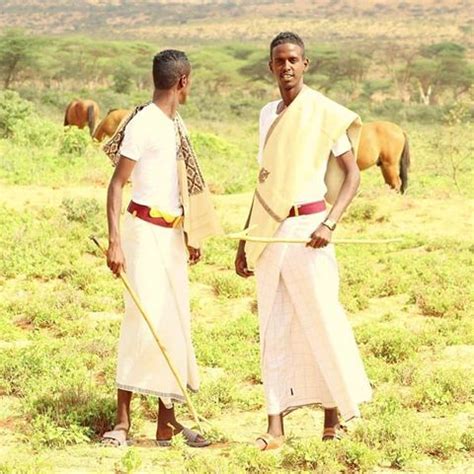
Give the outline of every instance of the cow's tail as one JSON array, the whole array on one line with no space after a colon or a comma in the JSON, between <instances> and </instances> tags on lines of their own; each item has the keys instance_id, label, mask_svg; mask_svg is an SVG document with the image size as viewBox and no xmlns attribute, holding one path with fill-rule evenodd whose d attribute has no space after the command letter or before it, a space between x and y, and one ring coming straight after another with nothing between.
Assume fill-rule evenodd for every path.
<instances>
[{"instance_id":1,"label":"cow's tail","mask_svg":"<svg viewBox=\"0 0 474 474\"><path fill-rule=\"evenodd\" d=\"M90 105L87 110L88 124L88 126L90 131L90 135L93 136L93 134L95 126L95 112L94 105Z\"/></svg>"},{"instance_id":2,"label":"cow's tail","mask_svg":"<svg viewBox=\"0 0 474 474\"><path fill-rule=\"evenodd\" d=\"M67 107L65 112L64 121L64 126L65 126L69 125L68 118L68 113L72 103L70 103Z\"/></svg>"},{"instance_id":3,"label":"cow's tail","mask_svg":"<svg viewBox=\"0 0 474 474\"><path fill-rule=\"evenodd\" d=\"M400 160L400 174L399 174L401 181L401 186L400 190L402 194L405 192L408 186L408 171L410 167L410 161L411 163L410 155L409 144L407 135L404 132L405 141L404 148L403 148Z\"/></svg>"}]
</instances>

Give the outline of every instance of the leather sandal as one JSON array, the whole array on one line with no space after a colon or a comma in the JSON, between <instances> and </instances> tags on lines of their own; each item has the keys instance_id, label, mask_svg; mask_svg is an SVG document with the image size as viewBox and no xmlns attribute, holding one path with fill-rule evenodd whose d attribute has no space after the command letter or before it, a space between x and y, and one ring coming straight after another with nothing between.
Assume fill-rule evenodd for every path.
<instances>
[{"instance_id":1,"label":"leather sandal","mask_svg":"<svg viewBox=\"0 0 474 474\"><path fill-rule=\"evenodd\" d=\"M204 438L197 432L187 428L183 427L182 431L176 435L181 435L184 439L186 444L191 447L197 448L206 447L210 445L212 442ZM162 447L171 447L171 439L165 440L160 440L156 439L155 442L157 446Z\"/></svg>"},{"instance_id":2,"label":"leather sandal","mask_svg":"<svg viewBox=\"0 0 474 474\"><path fill-rule=\"evenodd\" d=\"M275 437L268 433L265 433L257 438L255 442L256 447L261 451L277 449L283 446L286 437L282 435ZM263 441L263 448L261 443L259 441Z\"/></svg>"},{"instance_id":3,"label":"leather sandal","mask_svg":"<svg viewBox=\"0 0 474 474\"><path fill-rule=\"evenodd\" d=\"M339 424L334 427L325 427L323 431L322 440L325 441L332 441L336 440L338 441L342 439L345 435L348 429L344 426Z\"/></svg>"},{"instance_id":4,"label":"leather sandal","mask_svg":"<svg viewBox=\"0 0 474 474\"><path fill-rule=\"evenodd\" d=\"M120 429L116 429L103 433L101 440L101 444L105 446L122 447L130 445L130 440L127 439L127 434L128 434L127 430L118 428Z\"/></svg>"}]
</instances>

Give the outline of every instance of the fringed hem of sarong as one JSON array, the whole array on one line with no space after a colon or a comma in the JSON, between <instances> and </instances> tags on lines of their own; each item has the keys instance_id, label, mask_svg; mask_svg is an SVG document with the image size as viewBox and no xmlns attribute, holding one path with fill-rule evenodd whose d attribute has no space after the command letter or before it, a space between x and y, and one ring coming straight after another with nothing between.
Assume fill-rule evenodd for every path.
<instances>
[{"instance_id":1,"label":"fringed hem of sarong","mask_svg":"<svg viewBox=\"0 0 474 474\"><path fill-rule=\"evenodd\" d=\"M307 402L302 402L301 404L289 406L279 413L271 414L270 413L267 415L280 415L283 417L300 408L311 406L326 409L337 408L334 406L326 407L319 401L309 401ZM346 423L354 419L361 418L360 412L356 414L352 414L346 418L341 414L344 422ZM367 403L371 401L370 399L360 401L358 404L359 405L363 403Z\"/></svg>"},{"instance_id":2,"label":"fringed hem of sarong","mask_svg":"<svg viewBox=\"0 0 474 474\"><path fill-rule=\"evenodd\" d=\"M116 383L116 387L119 389L135 393L139 393L145 395L150 395L158 397L168 398L174 401L181 403L185 403L186 401L184 396L178 394L161 392L137 387L130 386L118 383ZM193 388L189 385L187 385L187 389L194 393L198 393L198 390Z\"/></svg>"}]
</instances>

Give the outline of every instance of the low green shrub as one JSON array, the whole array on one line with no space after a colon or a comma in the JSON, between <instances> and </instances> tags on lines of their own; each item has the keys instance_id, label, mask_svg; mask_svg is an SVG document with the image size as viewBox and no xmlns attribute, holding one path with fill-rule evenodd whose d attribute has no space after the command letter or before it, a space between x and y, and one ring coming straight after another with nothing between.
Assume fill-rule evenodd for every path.
<instances>
[{"instance_id":1,"label":"low green shrub","mask_svg":"<svg viewBox=\"0 0 474 474\"><path fill-rule=\"evenodd\" d=\"M474 403L474 372L472 369L459 367L447 367L431 366L419 371L412 385L412 390L411 395L407 401L407 405L415 408L419 410L429 410L435 407L444 406L449 407L455 404Z\"/></svg>"},{"instance_id":2,"label":"low green shrub","mask_svg":"<svg viewBox=\"0 0 474 474\"><path fill-rule=\"evenodd\" d=\"M229 455L229 461L233 469L237 469L237 472L250 473L262 473L275 472L280 466L280 460L277 456L256 450L253 446L240 445L234 448Z\"/></svg>"},{"instance_id":3,"label":"low green shrub","mask_svg":"<svg viewBox=\"0 0 474 474\"><path fill-rule=\"evenodd\" d=\"M13 135L14 129L18 122L26 120L32 116L34 112L34 106L32 103L21 98L17 92L10 90L2 90L0 93L0 102L2 106L0 110L0 137L8 137Z\"/></svg>"},{"instance_id":4,"label":"low green shrub","mask_svg":"<svg viewBox=\"0 0 474 474\"><path fill-rule=\"evenodd\" d=\"M65 427L57 426L53 420L47 415L39 415L32 419L30 427L32 432L27 432L27 439L34 449L40 449L45 447L52 448L64 448L69 445L84 443L90 440L87 435L88 429L72 423Z\"/></svg>"},{"instance_id":5,"label":"low green shrub","mask_svg":"<svg viewBox=\"0 0 474 474\"><path fill-rule=\"evenodd\" d=\"M62 137L62 127L48 120L46 120L35 115L21 120L17 120L11 128L12 132L12 141L16 144L30 149L32 142L36 148L57 147Z\"/></svg>"},{"instance_id":6,"label":"low green shrub","mask_svg":"<svg viewBox=\"0 0 474 474\"><path fill-rule=\"evenodd\" d=\"M376 325L366 325L356 328L356 334L358 342L363 345L363 349L368 352L390 364L394 364L407 359L413 356L418 346L418 343L416 335L405 329L384 323L380 323Z\"/></svg>"},{"instance_id":7,"label":"low green shrub","mask_svg":"<svg viewBox=\"0 0 474 474\"><path fill-rule=\"evenodd\" d=\"M63 137L59 151L61 155L69 156L73 155L76 156L80 156L84 155L89 146L91 146L91 138L88 129L80 129L74 126L69 126L64 129Z\"/></svg>"},{"instance_id":8,"label":"low green shrub","mask_svg":"<svg viewBox=\"0 0 474 474\"><path fill-rule=\"evenodd\" d=\"M282 453L282 460L281 464L284 469L296 471L308 471L322 474L343 472L344 467L338 458L337 451L337 447L335 443L329 443L314 439L293 441L290 445L285 446Z\"/></svg>"},{"instance_id":9,"label":"low green shrub","mask_svg":"<svg viewBox=\"0 0 474 474\"><path fill-rule=\"evenodd\" d=\"M252 296L254 292L254 285L252 280L246 280L237 276L235 272L229 273L220 272L211 274L208 283L210 283L214 290L217 296L225 298L239 298L247 296Z\"/></svg>"},{"instance_id":10,"label":"low green shrub","mask_svg":"<svg viewBox=\"0 0 474 474\"><path fill-rule=\"evenodd\" d=\"M119 463L116 463L115 470L116 473L119 474L123 473L130 474L137 472L139 470L143 463L142 459L136 448L130 447L132 448L128 448L121 458Z\"/></svg>"},{"instance_id":11,"label":"low green shrub","mask_svg":"<svg viewBox=\"0 0 474 474\"><path fill-rule=\"evenodd\" d=\"M260 374L258 334L258 323L256 317L251 314L245 314L234 321L224 321L210 328L197 327L194 333L194 339L198 361L204 366L213 367L221 367L229 373L248 381L255 382L260 382Z\"/></svg>"},{"instance_id":12,"label":"low green shrub","mask_svg":"<svg viewBox=\"0 0 474 474\"><path fill-rule=\"evenodd\" d=\"M82 223L88 225L90 229L94 229L97 225L98 217L102 221L104 218L104 211L102 206L96 198L87 198L67 198L63 199L61 206L64 210L66 217L69 221Z\"/></svg>"}]
</instances>

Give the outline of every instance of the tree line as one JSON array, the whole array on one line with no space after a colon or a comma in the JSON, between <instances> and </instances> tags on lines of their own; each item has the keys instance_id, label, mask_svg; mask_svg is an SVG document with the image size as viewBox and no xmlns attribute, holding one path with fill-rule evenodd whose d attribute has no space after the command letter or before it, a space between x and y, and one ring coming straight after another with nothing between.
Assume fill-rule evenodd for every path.
<instances>
[{"instance_id":1,"label":"tree line","mask_svg":"<svg viewBox=\"0 0 474 474\"><path fill-rule=\"evenodd\" d=\"M466 46L451 42L435 43L411 49L389 42L354 47L338 44L308 45L308 55L312 60L307 80L310 84L326 92L333 90L342 90L353 98L361 96L375 100L393 98L409 103L421 103L427 106L437 104L444 100L458 101L462 96L470 92L474 79L474 64L468 59ZM41 87L63 90L108 87L118 93L126 94L133 90L151 89L150 59L159 48L149 43L136 41L108 41L72 36L60 38L51 38L31 35L20 29L8 29L0 37L0 79L5 89L15 88L27 84L34 84ZM245 87L250 80L253 84L251 88L257 94L270 85L272 81L267 68L268 54L265 48L243 43L220 46L192 47L190 54L196 73L214 93L220 93Z\"/></svg>"}]
</instances>

